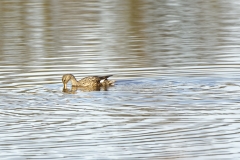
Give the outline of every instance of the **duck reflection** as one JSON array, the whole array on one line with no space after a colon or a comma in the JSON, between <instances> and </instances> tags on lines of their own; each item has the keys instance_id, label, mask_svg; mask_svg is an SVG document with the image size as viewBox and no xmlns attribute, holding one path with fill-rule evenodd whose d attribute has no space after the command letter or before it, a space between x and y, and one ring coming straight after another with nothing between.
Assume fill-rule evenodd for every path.
<instances>
[{"instance_id":1,"label":"duck reflection","mask_svg":"<svg viewBox=\"0 0 240 160\"><path fill-rule=\"evenodd\" d=\"M70 89L63 87L63 90L62 91L69 94L74 94L78 91L76 90L79 90L83 92L99 91L107 91L110 86L107 84L103 85L105 86L101 85L103 86L92 86L84 87L72 86L71 89Z\"/></svg>"}]
</instances>

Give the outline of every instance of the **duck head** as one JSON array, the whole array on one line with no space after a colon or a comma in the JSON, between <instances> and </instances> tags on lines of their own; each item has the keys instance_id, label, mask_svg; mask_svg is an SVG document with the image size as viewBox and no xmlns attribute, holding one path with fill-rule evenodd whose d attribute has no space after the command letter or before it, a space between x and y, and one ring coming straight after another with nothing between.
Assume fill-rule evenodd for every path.
<instances>
[{"instance_id":1,"label":"duck head","mask_svg":"<svg viewBox=\"0 0 240 160\"><path fill-rule=\"evenodd\" d=\"M65 90L67 88L67 84L72 77L74 75L69 74L65 74L64 76L63 74L62 80L64 87Z\"/></svg>"}]
</instances>

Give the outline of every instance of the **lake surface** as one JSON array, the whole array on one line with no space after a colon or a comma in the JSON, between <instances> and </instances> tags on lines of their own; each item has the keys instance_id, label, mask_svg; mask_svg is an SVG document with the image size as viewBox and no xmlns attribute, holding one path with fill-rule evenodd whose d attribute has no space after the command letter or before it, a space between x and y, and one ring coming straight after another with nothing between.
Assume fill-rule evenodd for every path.
<instances>
[{"instance_id":1,"label":"lake surface","mask_svg":"<svg viewBox=\"0 0 240 160\"><path fill-rule=\"evenodd\" d=\"M33 0L19 1L0 1L0 140L0 160L49 159L125 159L152 159L201 160L214 159L235 160L240 158L240 31L240 2L232 0L205 1L145 0L129 0L113 1L109 0L95 1ZM106 90L87 92L71 89L71 83L68 84L69 92L63 92L62 75L70 73L74 74L77 79L92 75L115 75L109 78L117 81L114 86Z\"/></svg>"}]
</instances>

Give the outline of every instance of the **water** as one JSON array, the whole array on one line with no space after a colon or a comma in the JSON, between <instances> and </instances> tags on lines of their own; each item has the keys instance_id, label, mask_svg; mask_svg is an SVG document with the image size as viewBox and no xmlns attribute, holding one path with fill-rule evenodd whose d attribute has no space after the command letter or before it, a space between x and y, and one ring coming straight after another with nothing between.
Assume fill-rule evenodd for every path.
<instances>
[{"instance_id":1,"label":"water","mask_svg":"<svg viewBox=\"0 0 240 160\"><path fill-rule=\"evenodd\" d=\"M239 131L240 81L239 71L240 49L239 43L240 19L240 3L232 0L226 1L166 1L145 0L133 1L126 0L118 1L59 1L55 0L43 1L0 1L0 98L0 160L19 159L175 159L179 160L206 159L240 159ZM111 78L117 81L114 86L105 91L84 92L80 90L73 90L67 93L63 91L61 79L62 75L68 73L74 74L77 79L91 75L99 75L114 74ZM67 84L70 91L71 85Z\"/></svg>"}]
</instances>

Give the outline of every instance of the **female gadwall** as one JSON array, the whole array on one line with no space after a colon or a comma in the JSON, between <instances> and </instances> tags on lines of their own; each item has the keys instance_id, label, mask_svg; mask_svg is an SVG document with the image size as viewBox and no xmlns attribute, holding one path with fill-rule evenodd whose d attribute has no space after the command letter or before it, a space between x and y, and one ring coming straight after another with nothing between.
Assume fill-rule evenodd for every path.
<instances>
[{"instance_id":1,"label":"female gadwall","mask_svg":"<svg viewBox=\"0 0 240 160\"><path fill-rule=\"evenodd\" d=\"M107 78L113 75L101 76L91 76L80 79L82 80L77 81L75 77L71 74L65 74L64 76L63 74L62 80L64 87L65 90L67 88L67 84L71 79L72 86L83 87L99 87L103 86L104 87L114 85L115 80L108 80ZM101 80L104 80L102 83Z\"/></svg>"}]
</instances>

